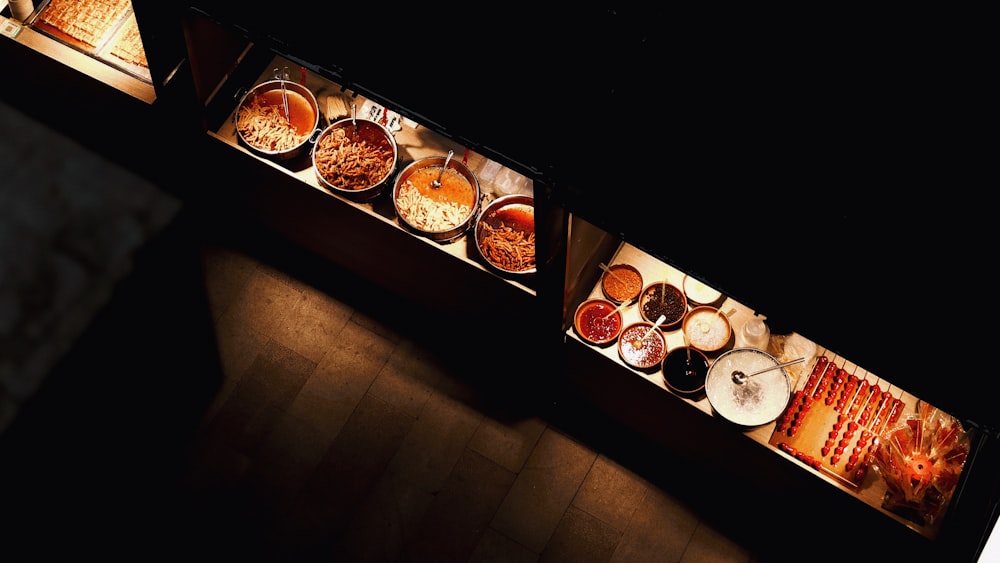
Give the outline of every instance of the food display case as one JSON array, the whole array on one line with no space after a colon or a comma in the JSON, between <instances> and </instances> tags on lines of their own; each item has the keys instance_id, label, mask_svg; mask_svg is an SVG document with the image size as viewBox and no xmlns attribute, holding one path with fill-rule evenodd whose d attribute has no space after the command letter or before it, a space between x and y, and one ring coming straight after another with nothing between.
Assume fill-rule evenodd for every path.
<instances>
[{"instance_id":1,"label":"food display case","mask_svg":"<svg viewBox=\"0 0 1000 563\"><path fill-rule=\"evenodd\" d=\"M482 319L497 331L517 334L527 348L535 347L540 286L545 283L545 262L552 259L542 241L551 240L536 230L532 213L542 213L534 202L544 190L545 175L460 135L354 80L344 72L308 62L271 37L227 22L197 7L185 14L185 31L203 123L202 158L224 180L215 195L226 210L250 215L303 246L407 298L430 319L452 327L465 325L469 318ZM256 144L261 121L250 122L258 100L255 92L273 93L279 129L293 124L294 104L282 105L299 97L308 116L294 146L278 151ZM479 227L495 223L491 203L516 197L528 220L505 224L513 238L502 243L524 261L515 267L505 268L491 262L485 249L496 236ZM349 179L358 149L386 142L390 172L359 184ZM475 187L473 200L460 203L461 218L450 225L443 221L452 207L441 204L454 176ZM440 171L441 188L415 189L428 172ZM379 136L354 142L370 133Z\"/></svg>"},{"instance_id":2,"label":"food display case","mask_svg":"<svg viewBox=\"0 0 1000 563\"><path fill-rule=\"evenodd\" d=\"M567 357L566 385L649 439L700 463L733 469L722 473L729 484L716 486L729 503L738 506L760 501L759 491L767 491L764 502L788 503L803 520L766 521L757 532L765 534L777 524L784 530L778 552L787 554L812 547L823 526L845 518L888 544L891 553L925 557L936 552L947 558L974 558L980 533L988 532L995 505L996 487L991 476L993 437L977 423L942 411L930 399L916 396L905 386L912 376L906 369L879 373L853 361L849 356L784 326L761 343L751 341L742 328L752 320L767 320L766 313L720 290L713 307L728 318L733 329L723 347L705 353L709 362L708 385L716 362L742 351L761 352L785 373L789 387L775 390L772 398L752 395L725 371L724 390L715 396L703 387L696 393L680 393L668 383L663 362L651 369L635 369L620 354L621 341L593 343L582 334L573 317L581 303L609 297L603 285L616 266L629 265L637 269L645 285L665 281L669 286L684 287L693 279L712 289L711 284L655 253L640 248L576 215L570 221L564 327ZM681 326L663 330L668 350L681 350L692 343ZM624 325L642 320L642 300L637 297L619 307ZM781 403L761 419L754 418L771 398ZM689 301L688 312L704 306ZM970 534L970 517L980 528ZM789 476L788 467L801 471L802 475ZM813 477L814 483L799 481L804 474ZM832 490L843 494L821 501Z\"/></svg>"},{"instance_id":3,"label":"food display case","mask_svg":"<svg viewBox=\"0 0 1000 563\"><path fill-rule=\"evenodd\" d=\"M132 2L128 0L19 0L15 16L11 0L0 0L0 57L6 62L2 99L87 146L92 146L128 168L162 175L176 170L160 164L160 156L150 143L135 142L149 135L165 145L189 134L190 129L181 126L185 119L195 120L188 127L196 127L198 114L188 108L191 96L178 5L168 2Z\"/></svg>"},{"instance_id":4,"label":"food display case","mask_svg":"<svg viewBox=\"0 0 1000 563\"><path fill-rule=\"evenodd\" d=\"M995 523L1000 489L995 395L964 381L979 348L964 340L959 353L951 346L967 332L964 317L948 320L956 304L986 307L960 288L978 287L977 266L951 250L982 233L941 225L961 194L942 182L934 198L902 214L898 199L877 200L861 177L907 183L929 179L920 151L883 151L885 120L848 119L850 126L877 133L849 144L802 142L810 130L829 132L844 110L816 119L803 101L768 104L756 90L722 82L734 65L704 67L659 44L658 19L625 6L581 8L574 26L556 37L552 32L564 13L496 13L490 31L474 29L460 13L408 6L381 15L304 9L291 20L213 0L185 3L131 0L148 61L149 76L117 61L105 42L81 50L36 22L7 23L9 51L17 73L28 75L43 64L45 79L32 75L21 102L53 87L89 86L98 107L143 119L151 114L124 110L136 100L162 117L155 124L178 141L168 155L143 155L147 169L197 170L196 192L223 212L265 224L331 261L411 300L413 311L452 327L476 321L483 330L464 331L471 342L518 340L506 377L523 379L526 393L552 404L567 398L591 404L716 481L704 501L746 524L747 533L773 539L778 554L851 555L864 544L866 557L974 562ZM756 349L772 359L787 387L773 418L747 426L724 415L708 390L680 393L665 382L661 363L639 370L623 361L617 338L597 345L582 338L573 321L581 302L605 298L603 265L630 264L641 274L644 286L661 282L683 289L697 282L731 330L721 347L704 352L711 369L741 349ZM452 158L472 171L479 184L479 209L505 197L531 198L535 260L529 276L485 264L472 223L437 239L401 222L392 178L370 199L343 193L318 176L313 149L321 133L338 121L360 119L388 130L397 149L396 172L424 158ZM312 100L312 122L297 152L273 155L250 144L240 131L240 110L250 91L267 83ZM667 352L692 343L681 323L659 329ZM98 131L89 142L116 153L130 138ZM643 321L640 303L626 298L618 310L623 325ZM771 331L765 343L745 339L743 326L762 318ZM107 33L118 38L130 24L120 14ZM784 114L809 115L807 122L775 119ZM555 363L534 370L528 357ZM685 312L699 304L691 289ZM884 158L872 174L873 152Z\"/></svg>"},{"instance_id":5,"label":"food display case","mask_svg":"<svg viewBox=\"0 0 1000 563\"><path fill-rule=\"evenodd\" d=\"M10 0L0 1L0 28L8 41L5 45L20 55L11 59L19 64L12 68L14 75L28 80L38 78L52 84L53 78L65 83L68 77L76 75L147 104L153 104L157 96L184 59L183 44L178 40L179 19L170 3L134 3L130 0L40 0L15 3Z\"/></svg>"}]
</instances>

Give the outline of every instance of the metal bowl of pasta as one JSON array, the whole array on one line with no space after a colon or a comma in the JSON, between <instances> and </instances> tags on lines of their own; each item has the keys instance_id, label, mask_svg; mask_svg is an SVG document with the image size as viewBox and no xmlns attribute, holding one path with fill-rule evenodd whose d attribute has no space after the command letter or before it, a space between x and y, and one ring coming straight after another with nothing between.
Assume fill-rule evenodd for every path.
<instances>
[{"instance_id":1,"label":"metal bowl of pasta","mask_svg":"<svg viewBox=\"0 0 1000 563\"><path fill-rule=\"evenodd\" d=\"M369 201L381 194L390 182L398 161L398 146L394 137L388 129L377 122L365 119L345 118L332 123L320 133L316 140L312 153L313 166L319 183L330 192L354 201Z\"/></svg>"},{"instance_id":2,"label":"metal bowl of pasta","mask_svg":"<svg viewBox=\"0 0 1000 563\"><path fill-rule=\"evenodd\" d=\"M240 141L255 153L275 160L284 161L303 155L311 138L318 129L319 119L318 105L314 94L306 86L287 80L276 79L263 82L253 87L242 97L235 117L237 134Z\"/></svg>"},{"instance_id":3,"label":"metal bowl of pasta","mask_svg":"<svg viewBox=\"0 0 1000 563\"><path fill-rule=\"evenodd\" d=\"M485 205L477 218L473 229L477 256L491 269L507 277L529 276L536 273L535 244L534 201L532 196L513 194L499 197Z\"/></svg>"},{"instance_id":4,"label":"metal bowl of pasta","mask_svg":"<svg viewBox=\"0 0 1000 563\"><path fill-rule=\"evenodd\" d=\"M441 243L453 242L465 235L479 211L481 190L478 178L463 162L443 156L430 156L415 160L401 169L395 179L392 196L395 213L401 225L415 233ZM440 179L440 186L433 183Z\"/></svg>"}]
</instances>

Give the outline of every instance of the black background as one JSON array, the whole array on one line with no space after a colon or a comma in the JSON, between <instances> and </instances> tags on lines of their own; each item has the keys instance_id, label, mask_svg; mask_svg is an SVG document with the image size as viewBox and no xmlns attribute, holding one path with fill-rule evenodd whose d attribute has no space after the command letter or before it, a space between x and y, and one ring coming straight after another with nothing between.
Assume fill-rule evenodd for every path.
<instances>
[{"instance_id":1,"label":"black background","mask_svg":"<svg viewBox=\"0 0 1000 563\"><path fill-rule=\"evenodd\" d=\"M348 10L340 6L309 6L301 16L277 17L272 10L252 11L221 0L206 0L198 5L320 67L333 69L387 100L515 162L527 163L551 181L553 199L585 218L714 285L767 316L775 333L798 332L949 411L996 427L993 405L994 375L977 375L992 346L991 284L993 214L982 169L987 152L982 143L984 79L967 42L956 42L944 23L914 25L909 14L841 13L774 13L639 7L626 1L553 9L522 5L414 5Z\"/></svg>"}]
</instances>

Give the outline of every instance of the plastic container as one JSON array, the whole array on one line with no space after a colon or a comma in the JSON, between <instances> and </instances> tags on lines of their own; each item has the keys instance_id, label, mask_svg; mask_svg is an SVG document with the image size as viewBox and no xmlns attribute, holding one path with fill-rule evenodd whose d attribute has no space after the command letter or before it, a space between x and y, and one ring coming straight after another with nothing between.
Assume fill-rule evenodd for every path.
<instances>
[{"instance_id":1,"label":"plastic container","mask_svg":"<svg viewBox=\"0 0 1000 563\"><path fill-rule=\"evenodd\" d=\"M8 2L13 19L23 22L27 20L34 11L35 7L32 0L10 0Z\"/></svg>"},{"instance_id":2,"label":"plastic container","mask_svg":"<svg viewBox=\"0 0 1000 563\"><path fill-rule=\"evenodd\" d=\"M763 318L757 317L753 317L744 324L741 330L741 346L755 348L766 352L770 338L770 330Z\"/></svg>"}]
</instances>

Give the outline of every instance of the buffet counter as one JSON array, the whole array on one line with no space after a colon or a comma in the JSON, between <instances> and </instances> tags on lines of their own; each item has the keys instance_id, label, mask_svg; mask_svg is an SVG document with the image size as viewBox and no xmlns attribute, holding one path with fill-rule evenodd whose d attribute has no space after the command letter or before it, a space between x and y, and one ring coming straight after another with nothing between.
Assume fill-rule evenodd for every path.
<instances>
[{"instance_id":1,"label":"buffet counter","mask_svg":"<svg viewBox=\"0 0 1000 563\"><path fill-rule=\"evenodd\" d=\"M489 159L422 125L401 116L378 104L280 56L276 56L253 81L237 91L237 100L214 100L218 104L232 107L221 122L207 132L211 137L314 190L323 195L342 203L390 228L395 228L427 247L429 251L443 253L466 265L493 275L491 271L478 260L470 241L470 231L450 242L440 242L410 233L399 222L389 196L390 188L369 202L352 201L333 192L319 181L308 151L286 160L261 157L243 143L236 131L236 120L240 98L255 85L274 79L275 69L289 69L290 79L303 85L314 94L320 109L319 130L338 120L354 116L383 123L393 133L400 154L396 172L410 162L430 156L442 156L454 150L454 159L465 163L479 179L484 203L507 194L533 195L532 180ZM503 281L532 297L537 293L528 280L507 279Z\"/></svg>"},{"instance_id":2,"label":"buffet counter","mask_svg":"<svg viewBox=\"0 0 1000 563\"><path fill-rule=\"evenodd\" d=\"M688 409L695 414L690 420L706 417L804 470L908 528L930 539L937 537L944 514L943 509L931 522L914 515L916 511L887 509L885 505L889 488L883 476L871 467L873 458L866 456L874 451L865 449L879 431L924 413L928 405L883 377L869 372L833 351L826 349L798 334L772 336L764 350L781 364L803 358L802 362L782 368L788 373L791 390L781 415L775 420L756 426L739 425L721 416L704 392L693 396L674 393L665 382L661 367L645 370L632 368L622 360L616 343L596 346L583 339L574 326L568 326L564 335L578 355L574 361L590 370L611 365L611 372L628 373L644 383L636 392L656 394L675 400L662 401L670 408ZM682 289L687 274L626 242L622 242L615 252L607 258L607 265L630 264L640 272L645 286L663 281ZM706 354L711 365L729 351L747 346L739 329L756 314L754 310L724 294L715 304L728 317L733 328L729 342L720 350ZM567 322L572 324L575 307L584 300L607 298L599 280L581 297L567 305ZM685 346L684 330L676 328L663 330L668 351ZM637 300L622 309L622 326L643 321ZM834 385L835 371L825 371L827 366L840 368L844 377ZM847 387L847 375L864 384ZM839 392L844 395L841 403L835 402ZM862 441L862 430L871 430Z\"/></svg>"}]
</instances>

